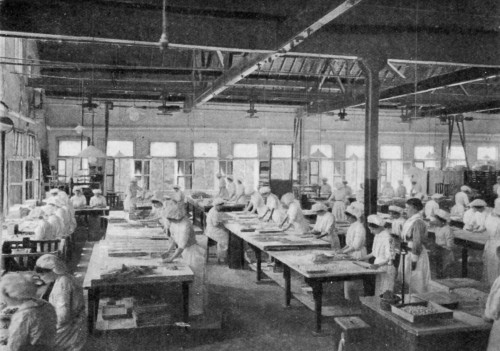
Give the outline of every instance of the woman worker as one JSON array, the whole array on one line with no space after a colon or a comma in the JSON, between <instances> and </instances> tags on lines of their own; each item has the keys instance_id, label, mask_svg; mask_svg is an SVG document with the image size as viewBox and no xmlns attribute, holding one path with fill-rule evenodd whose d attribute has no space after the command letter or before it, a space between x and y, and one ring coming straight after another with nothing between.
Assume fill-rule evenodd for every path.
<instances>
[{"instance_id":1,"label":"woman worker","mask_svg":"<svg viewBox=\"0 0 500 351\"><path fill-rule=\"evenodd\" d=\"M92 240L96 240L100 239L101 224L101 220L98 213L94 213L89 216L89 230L90 236ZM93 208L107 208L106 198L102 195L102 191L99 189L93 189L94 196L90 200L90 206Z\"/></svg>"},{"instance_id":2,"label":"woman worker","mask_svg":"<svg viewBox=\"0 0 500 351\"><path fill-rule=\"evenodd\" d=\"M312 234L318 235L318 238L324 237L328 237L331 243L331 249L336 251L340 249L340 242L337 234L335 228L335 219L332 213L328 212L326 205L322 203L315 203L310 209L317 214L316 222L312 230Z\"/></svg>"},{"instance_id":3,"label":"woman worker","mask_svg":"<svg viewBox=\"0 0 500 351\"><path fill-rule=\"evenodd\" d=\"M344 221L347 219L344 213L346 209L347 196L346 191L342 183L339 182L335 184L336 189L333 192L328 201L332 202L332 212L337 222Z\"/></svg>"},{"instance_id":4,"label":"woman worker","mask_svg":"<svg viewBox=\"0 0 500 351\"><path fill-rule=\"evenodd\" d=\"M176 206L171 206L166 209L165 214L170 223L170 228L172 240L167 252L162 255L164 262L171 262L182 256L182 262L189 266L192 270L194 274L194 280L189 291L189 315L192 316L203 314L204 309L207 299L207 293L205 283L205 259L206 250L197 243L193 227L191 222L181 210Z\"/></svg>"},{"instance_id":5,"label":"woman worker","mask_svg":"<svg viewBox=\"0 0 500 351\"><path fill-rule=\"evenodd\" d=\"M345 214L350 225L346 234L346 245L341 252L345 254L349 254L353 259L360 259L367 255L366 246L366 231L362 221L364 208L362 203L358 202L347 207ZM362 280L356 280L354 281L348 281L344 282L344 294L346 299L351 300L357 300L362 293L363 288L363 284Z\"/></svg>"},{"instance_id":6,"label":"woman worker","mask_svg":"<svg viewBox=\"0 0 500 351\"><path fill-rule=\"evenodd\" d=\"M247 200L246 201L245 190L243 183L243 180L240 178L239 177L236 181L236 188L235 192L234 201L238 204L246 204Z\"/></svg>"},{"instance_id":7,"label":"woman worker","mask_svg":"<svg viewBox=\"0 0 500 351\"><path fill-rule=\"evenodd\" d=\"M47 254L42 256L37 260L35 269L46 283L54 283L52 290L49 296L49 301L55 309L57 317L57 331L55 339L55 351L78 351L83 349L87 338L87 319L83 291L82 287L68 271L63 261L55 255Z\"/></svg>"},{"instance_id":8,"label":"woman worker","mask_svg":"<svg viewBox=\"0 0 500 351\"><path fill-rule=\"evenodd\" d=\"M173 187L174 193L172 197L173 200L177 202L175 203L182 204L180 203L184 204L185 200L185 196L179 185L174 185Z\"/></svg>"},{"instance_id":9,"label":"woman worker","mask_svg":"<svg viewBox=\"0 0 500 351\"><path fill-rule=\"evenodd\" d=\"M19 273L9 273L0 279L0 292L1 300L9 307L17 308L17 311L12 315L9 330L7 349L10 351L54 351L55 347L57 317L53 306L49 303L43 300L36 298L37 289L33 282L27 279Z\"/></svg>"},{"instance_id":10,"label":"woman worker","mask_svg":"<svg viewBox=\"0 0 500 351\"><path fill-rule=\"evenodd\" d=\"M135 178L130 181L130 183L126 190L126 196L124 202L124 211L129 211L134 208L138 197L138 192L143 191L143 189L137 185L138 180Z\"/></svg>"},{"instance_id":11,"label":"woman worker","mask_svg":"<svg viewBox=\"0 0 500 351\"><path fill-rule=\"evenodd\" d=\"M310 230L308 221L305 218L299 203L295 199L294 195L291 193L287 193L282 196L281 201L283 208L286 209L286 217L282 222L280 226L284 232L285 231L292 227L295 233L304 234L309 232Z\"/></svg>"},{"instance_id":12,"label":"woman worker","mask_svg":"<svg viewBox=\"0 0 500 351\"><path fill-rule=\"evenodd\" d=\"M266 211L262 216L261 214L262 219L267 220L267 221L272 220L277 223L279 223L283 220L281 210L281 204L278 197L272 193L270 187L264 186L259 189L259 193L260 193L264 201L266 207Z\"/></svg>"},{"instance_id":13,"label":"woman worker","mask_svg":"<svg viewBox=\"0 0 500 351\"><path fill-rule=\"evenodd\" d=\"M74 208L82 208L86 206L87 205L87 201L85 196L83 195L82 188L80 187L74 187L73 190L74 196L71 197L71 204L72 202Z\"/></svg>"},{"instance_id":14,"label":"woman worker","mask_svg":"<svg viewBox=\"0 0 500 351\"><path fill-rule=\"evenodd\" d=\"M228 194L227 197L228 201L234 201L234 199L236 192L236 186L233 180L233 176L229 175L226 177L227 181L227 186L226 186Z\"/></svg>"},{"instance_id":15,"label":"woman worker","mask_svg":"<svg viewBox=\"0 0 500 351\"><path fill-rule=\"evenodd\" d=\"M406 210L408 215L408 219L403 226L402 233L402 238L408 244L409 252L405 257L405 281L410 287L410 293L423 293L427 292L428 285L430 278L430 266L427 251L424 244L427 239L427 227L422 218L421 212L423 208L422 202L418 199L414 198L410 198L406 203ZM402 272L402 265L399 265L399 271Z\"/></svg>"},{"instance_id":16,"label":"woman worker","mask_svg":"<svg viewBox=\"0 0 500 351\"><path fill-rule=\"evenodd\" d=\"M471 188L465 185L463 185L460 189L460 191L455 194L455 204L451 210L451 214L452 216L456 216L462 218L465 212L467 207L469 204L469 200L468 195L472 192Z\"/></svg>"},{"instance_id":17,"label":"woman worker","mask_svg":"<svg viewBox=\"0 0 500 351\"><path fill-rule=\"evenodd\" d=\"M436 226L435 235L435 239L436 243L441 249L439 252L441 264L441 267L438 267L440 277L446 277L449 270L454 261L454 255L453 251L454 247L454 234L451 228L448 224L450 220L450 215L446 210L439 209L434 212L433 217L431 217L431 225Z\"/></svg>"},{"instance_id":18,"label":"woman worker","mask_svg":"<svg viewBox=\"0 0 500 351\"><path fill-rule=\"evenodd\" d=\"M488 239L485 245L483 253L483 271L482 280L490 285L491 285L500 274L500 262L497 257L496 252L497 249L500 245L500 198L496 198L494 205L494 209L485 221L486 232L488 236Z\"/></svg>"},{"instance_id":19,"label":"woman worker","mask_svg":"<svg viewBox=\"0 0 500 351\"><path fill-rule=\"evenodd\" d=\"M497 277L492 286L486 303L484 315L483 317L486 321L493 322L493 325L490 333L487 350L485 351L498 351L500 346L500 277ZM500 246L495 248L496 258L497 264L500 264Z\"/></svg>"},{"instance_id":20,"label":"woman worker","mask_svg":"<svg viewBox=\"0 0 500 351\"><path fill-rule=\"evenodd\" d=\"M228 198L228 192L226 186L226 182L222 174L218 173L217 172L216 176L218 180L218 193L216 197L218 197L224 199Z\"/></svg>"},{"instance_id":21,"label":"woman worker","mask_svg":"<svg viewBox=\"0 0 500 351\"><path fill-rule=\"evenodd\" d=\"M223 222L222 216L220 211L224 202L224 200L220 198L216 198L213 202L213 207L208 211L206 219L206 224L205 235L211 239L217 242L217 257L219 263L224 262L226 259L229 241L229 234L225 228Z\"/></svg>"}]
</instances>

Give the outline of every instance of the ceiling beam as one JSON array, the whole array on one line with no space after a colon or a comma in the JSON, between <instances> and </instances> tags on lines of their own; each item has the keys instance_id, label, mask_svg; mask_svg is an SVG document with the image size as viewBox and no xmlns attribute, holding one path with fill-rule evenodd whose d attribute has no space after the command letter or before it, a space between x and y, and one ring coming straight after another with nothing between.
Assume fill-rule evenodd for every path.
<instances>
[{"instance_id":1,"label":"ceiling beam","mask_svg":"<svg viewBox=\"0 0 500 351\"><path fill-rule=\"evenodd\" d=\"M239 64L233 67L216 80L212 86L201 94L193 97L193 106L197 108L222 92L230 86L235 84L261 67L266 61L268 62L281 55L290 51L307 39L314 33L327 24L339 16L340 16L358 4L362 0L347 0L320 18L291 38L282 44L271 54L250 54ZM188 108L193 107L188 105Z\"/></svg>"},{"instance_id":2,"label":"ceiling beam","mask_svg":"<svg viewBox=\"0 0 500 351\"><path fill-rule=\"evenodd\" d=\"M419 81L417 84L411 83L401 85L381 91L379 101L401 98L411 95L431 92L437 89L465 84L474 82L489 78L500 74L500 69L496 68L478 68L474 67L436 76ZM336 101L326 101L314 103L310 109L316 113L320 113L338 109L363 105L365 101L364 94L360 93L354 97L346 97Z\"/></svg>"}]
</instances>

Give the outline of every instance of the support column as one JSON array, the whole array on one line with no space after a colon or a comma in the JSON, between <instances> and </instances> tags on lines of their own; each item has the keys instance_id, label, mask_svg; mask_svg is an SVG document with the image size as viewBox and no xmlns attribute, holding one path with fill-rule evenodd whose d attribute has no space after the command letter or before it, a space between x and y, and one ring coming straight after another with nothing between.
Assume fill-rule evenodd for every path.
<instances>
[{"instance_id":1,"label":"support column","mask_svg":"<svg viewBox=\"0 0 500 351\"><path fill-rule=\"evenodd\" d=\"M103 151L107 156L107 146L109 134L109 110L113 110L113 103L109 101L105 101L105 108L104 123L105 127L104 140L104 146ZM107 192L107 158L104 159L103 172L103 195L106 196Z\"/></svg>"},{"instance_id":2,"label":"support column","mask_svg":"<svg viewBox=\"0 0 500 351\"><path fill-rule=\"evenodd\" d=\"M379 72L386 64L386 59L380 56L371 56L360 60L360 66L366 79L365 86L365 97L366 101L365 106L365 181L364 183L365 219L368 215L377 213L377 185L378 181L379 153L378 135L379 133L379 101L380 89ZM371 251L373 236L367 233L367 249Z\"/></svg>"}]
</instances>

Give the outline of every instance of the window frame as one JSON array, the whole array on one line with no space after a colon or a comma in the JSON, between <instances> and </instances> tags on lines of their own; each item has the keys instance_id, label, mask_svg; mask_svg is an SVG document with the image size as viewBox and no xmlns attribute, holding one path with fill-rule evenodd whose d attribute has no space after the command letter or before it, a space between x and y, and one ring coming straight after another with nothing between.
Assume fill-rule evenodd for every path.
<instances>
[{"instance_id":1,"label":"window frame","mask_svg":"<svg viewBox=\"0 0 500 351\"><path fill-rule=\"evenodd\" d=\"M154 141L151 141L149 144L149 155L153 158L177 158L178 150L178 143L176 142L155 141ZM173 144L175 148L173 156L157 155L155 155L154 156L152 146L153 148L153 144Z\"/></svg>"}]
</instances>

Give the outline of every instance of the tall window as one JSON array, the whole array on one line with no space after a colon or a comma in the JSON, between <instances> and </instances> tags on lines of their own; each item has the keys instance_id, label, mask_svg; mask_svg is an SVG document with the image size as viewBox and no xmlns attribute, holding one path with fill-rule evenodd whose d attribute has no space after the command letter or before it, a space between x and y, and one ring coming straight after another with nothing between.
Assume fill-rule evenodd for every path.
<instances>
[{"instance_id":1,"label":"tall window","mask_svg":"<svg viewBox=\"0 0 500 351\"><path fill-rule=\"evenodd\" d=\"M134 160L134 164L133 175L138 178L139 178L140 182L139 186L146 190L146 189L150 189L150 160Z\"/></svg>"},{"instance_id":2,"label":"tall window","mask_svg":"<svg viewBox=\"0 0 500 351\"><path fill-rule=\"evenodd\" d=\"M380 150L380 157L381 161L380 172L380 176L381 182L390 182L393 187L397 188L398 184L398 180L403 180L403 172L402 151L402 147L398 145L381 145Z\"/></svg>"},{"instance_id":3,"label":"tall window","mask_svg":"<svg viewBox=\"0 0 500 351\"><path fill-rule=\"evenodd\" d=\"M448 157L447 161L447 165L448 167L461 166L466 166L466 158L464 150L462 146L460 145L452 145L449 151L449 153L447 152Z\"/></svg>"},{"instance_id":4,"label":"tall window","mask_svg":"<svg viewBox=\"0 0 500 351\"><path fill-rule=\"evenodd\" d=\"M414 163L415 167L422 169L433 168L437 168L438 166L436 158L434 146L416 146L414 149Z\"/></svg>"},{"instance_id":5,"label":"tall window","mask_svg":"<svg viewBox=\"0 0 500 351\"><path fill-rule=\"evenodd\" d=\"M347 181L351 184L353 191L360 188L360 184L364 182L364 165L365 149L364 145L346 145L346 151L345 155L346 159L345 170L345 177Z\"/></svg>"},{"instance_id":6,"label":"tall window","mask_svg":"<svg viewBox=\"0 0 500 351\"><path fill-rule=\"evenodd\" d=\"M181 160L177 160L177 184L184 188L185 189L192 189L193 187L193 179L194 161Z\"/></svg>"},{"instance_id":7,"label":"tall window","mask_svg":"<svg viewBox=\"0 0 500 351\"><path fill-rule=\"evenodd\" d=\"M286 144L273 144L271 152L272 157L271 162L271 179L282 180L289 180L292 175L292 179L296 179L296 175L297 171L296 163L292 165L292 158L293 150L292 145Z\"/></svg>"},{"instance_id":8,"label":"tall window","mask_svg":"<svg viewBox=\"0 0 500 351\"><path fill-rule=\"evenodd\" d=\"M177 144L174 142L151 142L150 147L150 156L153 157L169 157L173 158L177 156Z\"/></svg>"},{"instance_id":9,"label":"tall window","mask_svg":"<svg viewBox=\"0 0 500 351\"><path fill-rule=\"evenodd\" d=\"M107 156L111 158L106 161L106 165L107 189L120 193L125 191L134 173L134 142L125 140L108 140L106 151Z\"/></svg>"},{"instance_id":10,"label":"tall window","mask_svg":"<svg viewBox=\"0 0 500 351\"><path fill-rule=\"evenodd\" d=\"M118 154L120 153L121 158L122 157L133 157L134 155L134 142L132 141L123 141L109 140L107 144L107 156L114 157Z\"/></svg>"},{"instance_id":11,"label":"tall window","mask_svg":"<svg viewBox=\"0 0 500 351\"><path fill-rule=\"evenodd\" d=\"M215 176L219 171L219 164L217 159L219 155L219 148L217 143L194 143L193 146L194 166L193 175L193 182L192 189L209 190L215 190L217 185Z\"/></svg>"},{"instance_id":12,"label":"tall window","mask_svg":"<svg viewBox=\"0 0 500 351\"><path fill-rule=\"evenodd\" d=\"M251 187L255 187L258 183L259 176L258 163L258 144L245 144L237 143L233 145L233 176L237 179L242 179L244 183Z\"/></svg>"},{"instance_id":13,"label":"tall window","mask_svg":"<svg viewBox=\"0 0 500 351\"><path fill-rule=\"evenodd\" d=\"M480 161L486 161L486 162L490 161L497 162L498 158L498 148L494 146L478 146L477 151L477 160Z\"/></svg>"},{"instance_id":14,"label":"tall window","mask_svg":"<svg viewBox=\"0 0 500 351\"><path fill-rule=\"evenodd\" d=\"M58 140L58 153L57 170L60 183L61 182L69 182L70 178L72 178L76 181L86 182L88 177L89 168L88 163L88 159L83 159L77 157L83 149L85 149L88 145L88 139L74 139L70 140Z\"/></svg>"},{"instance_id":15,"label":"tall window","mask_svg":"<svg viewBox=\"0 0 500 351\"><path fill-rule=\"evenodd\" d=\"M310 150L309 175L309 183L314 184L321 184L321 178L327 178L330 185L334 183L334 170L333 149L332 145L324 144L314 144L310 146Z\"/></svg>"}]
</instances>

